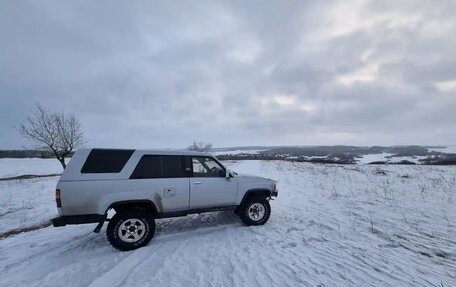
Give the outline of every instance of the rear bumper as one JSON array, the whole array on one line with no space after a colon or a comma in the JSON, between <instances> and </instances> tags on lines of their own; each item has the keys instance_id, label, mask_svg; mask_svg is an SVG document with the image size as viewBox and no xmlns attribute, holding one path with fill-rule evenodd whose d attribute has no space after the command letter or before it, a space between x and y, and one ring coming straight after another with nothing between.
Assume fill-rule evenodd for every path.
<instances>
[{"instance_id":1,"label":"rear bumper","mask_svg":"<svg viewBox=\"0 0 456 287\"><path fill-rule=\"evenodd\" d=\"M58 227L65 226L66 224L65 218L63 217L56 217L51 220L52 224L54 227Z\"/></svg>"},{"instance_id":2,"label":"rear bumper","mask_svg":"<svg viewBox=\"0 0 456 287\"><path fill-rule=\"evenodd\" d=\"M103 215L95 214L89 214L87 215L82 215L66 216L62 216L54 218L51 221L53 226L55 227L59 227L71 224L79 224L98 223L105 218L104 217Z\"/></svg>"}]
</instances>

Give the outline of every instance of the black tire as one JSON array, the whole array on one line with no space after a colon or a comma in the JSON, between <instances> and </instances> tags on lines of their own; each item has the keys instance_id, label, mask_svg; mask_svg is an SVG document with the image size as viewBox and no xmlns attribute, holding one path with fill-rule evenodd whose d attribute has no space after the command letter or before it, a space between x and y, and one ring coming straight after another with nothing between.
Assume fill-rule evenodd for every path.
<instances>
[{"instance_id":1,"label":"black tire","mask_svg":"<svg viewBox=\"0 0 456 287\"><path fill-rule=\"evenodd\" d=\"M265 224L268 220L270 216L271 212L271 208L269 202L266 198L262 197L254 197L249 199L244 203L241 206L239 210L239 215L242 221L248 226L253 225L261 225ZM264 210L264 213L261 217L253 219L250 212L256 211L251 209L259 206L257 205L260 204Z\"/></svg>"},{"instance_id":2,"label":"black tire","mask_svg":"<svg viewBox=\"0 0 456 287\"><path fill-rule=\"evenodd\" d=\"M155 224L154 217L147 210L139 209L129 209L115 214L109 222L107 229L107 238L112 246L122 251L127 251L136 249L147 245L154 235L155 231ZM134 229L132 235L129 235L130 228ZM119 228L127 228L127 230L122 229L119 233ZM134 238L139 236L139 239Z\"/></svg>"}]
</instances>

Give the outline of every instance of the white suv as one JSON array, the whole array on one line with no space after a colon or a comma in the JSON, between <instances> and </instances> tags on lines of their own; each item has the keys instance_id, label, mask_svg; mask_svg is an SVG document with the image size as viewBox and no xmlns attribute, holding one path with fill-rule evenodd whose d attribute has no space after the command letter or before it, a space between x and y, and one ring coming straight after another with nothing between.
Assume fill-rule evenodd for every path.
<instances>
[{"instance_id":1,"label":"white suv","mask_svg":"<svg viewBox=\"0 0 456 287\"><path fill-rule=\"evenodd\" d=\"M274 180L253 176L239 175L223 166L215 157L204 153L193 152L111 149L81 149L76 152L57 183L56 200L59 216L51 221L55 227L70 224L99 223L94 231L98 233L104 222L108 220L107 237L113 246L121 250L132 250L146 245L154 235L156 218L184 216L189 214L223 210L234 210L246 225L261 225L267 222L271 212L269 200L278 194ZM114 210L116 215L108 219L108 210Z\"/></svg>"}]
</instances>

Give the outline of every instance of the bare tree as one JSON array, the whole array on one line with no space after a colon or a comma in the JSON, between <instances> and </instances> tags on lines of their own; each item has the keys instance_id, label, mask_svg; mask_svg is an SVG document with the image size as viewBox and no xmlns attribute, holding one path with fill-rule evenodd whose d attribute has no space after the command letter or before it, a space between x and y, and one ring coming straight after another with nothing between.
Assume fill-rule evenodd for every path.
<instances>
[{"instance_id":1,"label":"bare tree","mask_svg":"<svg viewBox=\"0 0 456 287\"><path fill-rule=\"evenodd\" d=\"M190 145L187 149L191 151L206 152L206 153L210 151L212 147L213 144L211 143L198 142L194 141L192 145Z\"/></svg>"},{"instance_id":2,"label":"bare tree","mask_svg":"<svg viewBox=\"0 0 456 287\"><path fill-rule=\"evenodd\" d=\"M66 168L65 157L72 153L74 149L80 146L84 143L84 135L80 123L73 114L66 114L63 112L59 112L48 109L38 104L33 112L32 116L27 118L26 122L21 124L17 129L22 136L30 140L35 144L37 148L51 152L61 164L64 170Z\"/></svg>"}]
</instances>

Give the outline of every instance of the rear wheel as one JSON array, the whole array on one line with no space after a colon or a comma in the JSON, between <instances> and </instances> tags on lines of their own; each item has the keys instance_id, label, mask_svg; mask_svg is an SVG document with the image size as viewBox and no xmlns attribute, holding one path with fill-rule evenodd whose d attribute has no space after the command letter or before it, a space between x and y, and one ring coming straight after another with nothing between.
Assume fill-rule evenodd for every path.
<instances>
[{"instance_id":1,"label":"rear wheel","mask_svg":"<svg viewBox=\"0 0 456 287\"><path fill-rule=\"evenodd\" d=\"M262 197L254 197L249 199L243 204L239 210L239 214L242 221L247 225L261 225L265 224L268 220L270 216L271 210L269 202L266 198Z\"/></svg>"},{"instance_id":2,"label":"rear wheel","mask_svg":"<svg viewBox=\"0 0 456 287\"><path fill-rule=\"evenodd\" d=\"M109 241L112 246L120 250L125 251L136 249L146 245L153 238L155 231L155 222L153 216L145 210L141 209L130 209L115 214L109 222L107 229L107 236Z\"/></svg>"}]
</instances>

